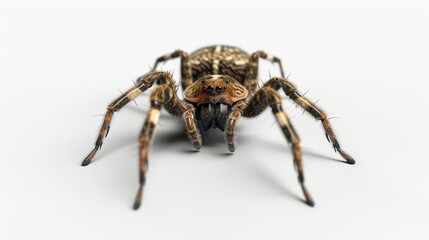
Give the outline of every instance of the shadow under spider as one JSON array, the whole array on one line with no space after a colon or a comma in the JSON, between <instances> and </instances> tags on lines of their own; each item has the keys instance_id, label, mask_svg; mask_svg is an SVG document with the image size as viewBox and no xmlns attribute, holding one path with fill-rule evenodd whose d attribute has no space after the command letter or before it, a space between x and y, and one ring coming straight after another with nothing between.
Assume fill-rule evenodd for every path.
<instances>
[{"instance_id":1,"label":"shadow under spider","mask_svg":"<svg viewBox=\"0 0 429 240\"><path fill-rule=\"evenodd\" d=\"M281 193L281 194L297 200L301 201L305 203L305 200L301 198L296 194L289 189L289 187L285 186L285 184L277 178L276 178L274 174L260 166L257 166L254 164L247 166L247 167L254 176L259 180L264 183L265 187L273 189L276 192Z\"/></svg>"},{"instance_id":2,"label":"shadow under spider","mask_svg":"<svg viewBox=\"0 0 429 240\"><path fill-rule=\"evenodd\" d=\"M184 147L182 153L187 153L191 154L199 152L201 150L194 149L187 136L184 122L176 118L171 116L164 112L161 117L160 122L154 135L154 140L150 147L152 151L163 151L173 144L182 144L182 146L188 145L188 147ZM305 203L306 201L293 192L281 181L267 170L255 165L246 166L252 174L269 188L281 194ZM100 160L123 147L131 145L133 150L138 151L138 134L113 134L108 137L116 140L102 148L99 155L93 159L93 162ZM235 155L228 151L226 147L225 133L217 129L208 129L210 130L201 132L202 140L202 150L206 147L213 147L218 148L221 152L220 156L227 157ZM275 143L268 141L261 141L260 144L264 149L269 148L274 148L278 151L282 151L286 146L288 152L290 152L286 142ZM343 161L321 154L317 153L307 148L302 148L302 154L324 159L341 162ZM250 139L244 135L237 141L243 144L247 141L259 141L257 138ZM134 107L129 107L139 113L145 113ZM162 126L169 126L165 128ZM240 147L246 147L242 145ZM239 132L237 127L237 132Z\"/></svg>"},{"instance_id":3,"label":"shadow under spider","mask_svg":"<svg viewBox=\"0 0 429 240\"><path fill-rule=\"evenodd\" d=\"M226 157L234 155L234 153L228 151L226 147L227 145L225 137L225 133L218 129L210 129L206 131L201 131L202 143L202 149L198 150L193 148L187 136L184 122L180 119L169 115L166 111L162 111L160 122L154 134L154 140L150 147L152 151L157 151L165 149L169 145L183 143L183 147L187 144L190 147L186 147L180 152L187 153L196 153L202 151L206 147L222 147L220 155ZM105 144L99 153L97 157L93 159L93 163L123 147L137 144L136 151L138 151L138 136L129 134L120 136L114 135L108 137L113 138L117 138L110 144ZM278 151L287 148L288 152L291 152L286 142L274 142L261 141L257 138L250 139L244 135L239 135L242 136L238 141L243 148L243 143L251 141L260 141L260 145L278 150ZM344 161L318 153L306 147L301 147L303 155L312 156L317 158L340 162ZM129 106L128 109L144 115L145 111L140 109L135 106ZM239 134L240 128L238 125L235 130ZM169 125L168 130L162 127ZM110 139L105 139L106 143Z\"/></svg>"},{"instance_id":4,"label":"shadow under spider","mask_svg":"<svg viewBox=\"0 0 429 240\"><path fill-rule=\"evenodd\" d=\"M302 153L305 155L307 155L315 157L322 159L324 159L339 162L343 163L345 161L331 157L318 153L317 153L312 150L311 149L302 147Z\"/></svg>"},{"instance_id":5,"label":"shadow under spider","mask_svg":"<svg viewBox=\"0 0 429 240\"><path fill-rule=\"evenodd\" d=\"M304 159L306 155L307 156L312 156L317 158L322 159L339 162L344 163L346 163L344 161L339 159L322 154L316 152L309 148L301 146L301 151ZM286 142L278 142L276 141L275 143L271 141L270 142L264 141L260 141L260 146L264 146L264 148L271 148L278 151L286 148L292 158L292 152L289 146L286 141L287 140L283 140ZM255 141L260 140L256 138L252 140Z\"/></svg>"}]
</instances>

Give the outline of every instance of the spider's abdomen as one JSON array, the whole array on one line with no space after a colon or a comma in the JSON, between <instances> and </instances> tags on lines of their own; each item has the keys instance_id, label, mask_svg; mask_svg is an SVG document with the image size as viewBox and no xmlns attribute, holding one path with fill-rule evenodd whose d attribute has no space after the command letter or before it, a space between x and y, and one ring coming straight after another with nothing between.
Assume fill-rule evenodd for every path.
<instances>
[{"instance_id":1,"label":"spider's abdomen","mask_svg":"<svg viewBox=\"0 0 429 240\"><path fill-rule=\"evenodd\" d=\"M227 75L237 80L242 84L244 83L246 72L249 62L249 55L244 51L235 47L220 45L202 48L190 54L190 60L192 68L192 76L194 81L196 81L200 78L207 75Z\"/></svg>"}]
</instances>

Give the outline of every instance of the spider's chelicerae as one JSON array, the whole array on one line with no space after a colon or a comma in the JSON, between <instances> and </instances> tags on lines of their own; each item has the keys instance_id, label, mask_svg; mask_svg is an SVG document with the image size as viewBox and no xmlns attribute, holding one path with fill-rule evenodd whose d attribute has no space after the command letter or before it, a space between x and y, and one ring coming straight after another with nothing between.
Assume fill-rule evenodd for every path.
<instances>
[{"instance_id":1,"label":"spider's chelicerae","mask_svg":"<svg viewBox=\"0 0 429 240\"><path fill-rule=\"evenodd\" d=\"M334 149L350 164L356 163L340 146L325 112L299 93L296 88L284 75L280 59L261 50L250 54L236 47L219 45L202 48L189 55L180 49L160 57L156 60L152 71L138 78L135 85L109 105L93 149L82 163L82 167L88 165L102 146L103 140L108 133L110 124L113 114L156 83L157 85L150 94L150 108L147 114L139 139L140 144L139 153L140 162L139 167L139 187L134 204L134 209L138 209L141 203L146 169L147 171L149 144L160 114L161 107L164 107L172 115L183 118L187 133L195 149L201 149L201 138L200 131L205 131L211 128L218 128L225 132L229 151L235 152L234 133L235 125L240 117L251 118L261 114L269 105L284 135L291 146L295 165L298 173L298 178L307 204L313 206L314 202L304 184L303 166L301 157L300 140L288 117L282 108L282 98L277 91L281 88L287 96L316 119L321 121L327 138L332 144ZM184 97L182 101L176 94L175 83L170 73L162 71L156 71L158 64L177 57L181 57L181 84L184 91ZM268 80L262 87L258 89L258 63L260 58L277 63L281 72L281 77L274 77Z\"/></svg>"}]
</instances>

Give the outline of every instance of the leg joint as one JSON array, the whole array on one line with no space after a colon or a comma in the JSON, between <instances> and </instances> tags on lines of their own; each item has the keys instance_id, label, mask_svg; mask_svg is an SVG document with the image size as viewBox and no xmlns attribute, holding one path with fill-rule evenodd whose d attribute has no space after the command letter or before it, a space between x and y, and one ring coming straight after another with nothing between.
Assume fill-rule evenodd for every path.
<instances>
[{"instance_id":1,"label":"leg joint","mask_svg":"<svg viewBox=\"0 0 429 240\"><path fill-rule=\"evenodd\" d=\"M179 56L183 58L187 58L188 56L188 54L184 51L179 49L177 50L176 51L172 53L172 57L179 57Z\"/></svg>"},{"instance_id":2,"label":"leg joint","mask_svg":"<svg viewBox=\"0 0 429 240\"><path fill-rule=\"evenodd\" d=\"M139 181L140 184L143 185L144 185L146 181L146 177L144 172L140 172Z\"/></svg>"},{"instance_id":3,"label":"leg joint","mask_svg":"<svg viewBox=\"0 0 429 240\"><path fill-rule=\"evenodd\" d=\"M298 179L300 183L303 183L304 182L304 178L303 174L299 174Z\"/></svg>"},{"instance_id":4,"label":"leg joint","mask_svg":"<svg viewBox=\"0 0 429 240\"><path fill-rule=\"evenodd\" d=\"M283 110L281 104L276 104L272 106L271 105L272 111L272 113L275 114L279 112L283 112Z\"/></svg>"}]
</instances>

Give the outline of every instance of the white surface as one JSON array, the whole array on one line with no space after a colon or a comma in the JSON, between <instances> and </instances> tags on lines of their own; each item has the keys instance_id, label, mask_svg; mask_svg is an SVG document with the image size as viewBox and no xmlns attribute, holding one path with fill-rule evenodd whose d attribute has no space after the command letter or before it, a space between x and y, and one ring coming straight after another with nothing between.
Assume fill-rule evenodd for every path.
<instances>
[{"instance_id":1,"label":"white surface","mask_svg":"<svg viewBox=\"0 0 429 240\"><path fill-rule=\"evenodd\" d=\"M138 5L137 1L118 4L90 1L91 3L59 4L54 1L41 1L36 5L23 2L3 3L0 10L1 115L0 136L0 239L303 239L428 239L428 175L429 111L427 107L429 84L428 9L424 1L337 1L298 1L280 4L270 1L254 4L219 1L210 5L202 5L195 1L160 2L156 5ZM137 100L139 108L132 103L115 115L110 134L93 164L83 169L79 164L92 147L102 118L94 115L103 114L108 103L132 85L131 80L148 71L156 57L179 48L190 52L200 47L218 43L236 45L250 52L261 49L280 57L295 84L313 100L321 99L318 104L331 116L342 117L331 121L343 148L356 158L358 164L351 166L334 160L341 159L326 141L321 126L287 100L284 105L301 137L307 184L316 202L315 209L301 203L302 195L292 165L291 153L269 110L255 120L241 120L238 125L238 146L234 155L229 155L222 134L211 131L199 153L193 152L180 122L163 112L150 153L148 179L142 208L138 211L130 210L137 188L137 139L148 104L147 94ZM275 66L264 63L261 78L267 80L269 70L274 75L279 73ZM175 69L176 80L179 70L177 59L162 67L167 70Z\"/></svg>"}]
</instances>

